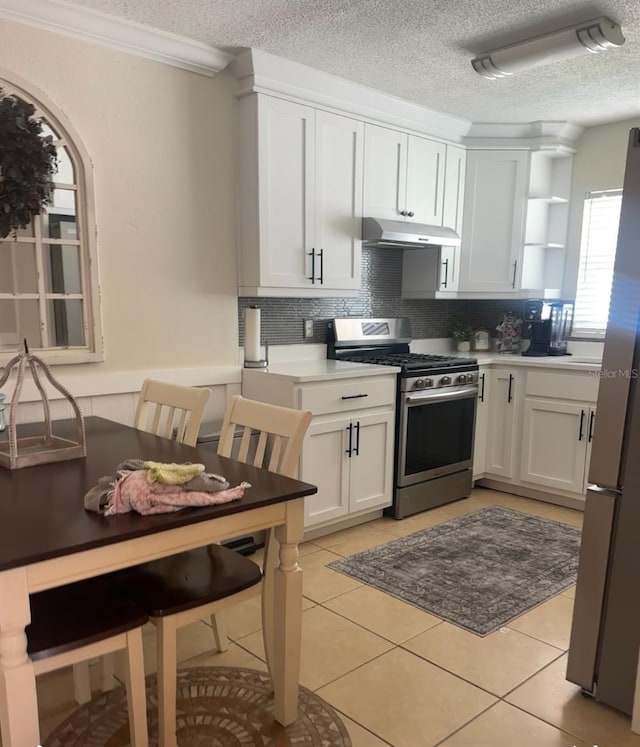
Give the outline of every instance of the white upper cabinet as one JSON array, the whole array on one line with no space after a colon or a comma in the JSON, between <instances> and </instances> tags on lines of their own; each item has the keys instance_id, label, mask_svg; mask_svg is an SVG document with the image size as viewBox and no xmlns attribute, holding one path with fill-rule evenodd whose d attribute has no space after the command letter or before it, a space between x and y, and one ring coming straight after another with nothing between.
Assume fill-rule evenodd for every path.
<instances>
[{"instance_id":1,"label":"white upper cabinet","mask_svg":"<svg viewBox=\"0 0 640 747\"><path fill-rule=\"evenodd\" d=\"M437 225L442 225L446 145L429 139L385 128L366 124L365 130L364 205L364 215L372 217Z\"/></svg>"},{"instance_id":2,"label":"white upper cabinet","mask_svg":"<svg viewBox=\"0 0 640 747\"><path fill-rule=\"evenodd\" d=\"M466 160L467 154L465 148L447 145L446 150L442 225L454 229L460 237L462 233L464 197L466 170Z\"/></svg>"},{"instance_id":3,"label":"white upper cabinet","mask_svg":"<svg viewBox=\"0 0 640 747\"><path fill-rule=\"evenodd\" d=\"M345 291L345 295L355 295L360 284L361 245L360 239L363 155L363 122L272 97L255 94L240 100L240 187L238 203L239 233L239 295L286 296L336 295L335 291Z\"/></svg>"},{"instance_id":4,"label":"white upper cabinet","mask_svg":"<svg viewBox=\"0 0 640 747\"><path fill-rule=\"evenodd\" d=\"M407 134L397 131L371 125L365 125L364 207L363 212L365 216L395 220L404 220L406 209Z\"/></svg>"},{"instance_id":5,"label":"white upper cabinet","mask_svg":"<svg viewBox=\"0 0 640 747\"><path fill-rule=\"evenodd\" d=\"M259 221L260 227L260 285L296 288L307 288L310 284L311 263L309 255L314 242L314 204L307 196L313 193L314 181L314 160L315 112L312 108L277 99L262 99L259 114L259 129L258 142L260 205ZM239 215L242 221L242 208Z\"/></svg>"},{"instance_id":6,"label":"white upper cabinet","mask_svg":"<svg viewBox=\"0 0 640 747\"><path fill-rule=\"evenodd\" d=\"M443 246L420 249L405 249L403 253L402 298L410 299L425 298L455 298L459 288L460 262L460 247L450 246ZM463 211L466 165L466 152L464 148L447 145L445 149L445 164L441 224L454 229L460 236L462 233Z\"/></svg>"},{"instance_id":7,"label":"white upper cabinet","mask_svg":"<svg viewBox=\"0 0 640 747\"><path fill-rule=\"evenodd\" d=\"M314 245L316 252L321 252L320 259L321 278L323 287L334 289L357 289L360 283L361 249L360 233L363 178L363 123L341 116L317 110L315 125L315 234Z\"/></svg>"},{"instance_id":8,"label":"white upper cabinet","mask_svg":"<svg viewBox=\"0 0 640 747\"><path fill-rule=\"evenodd\" d=\"M407 174L405 210L407 214L405 220L425 224L443 226L443 204L445 169L446 145L441 143L417 136L409 135L407 151Z\"/></svg>"},{"instance_id":9,"label":"white upper cabinet","mask_svg":"<svg viewBox=\"0 0 640 747\"><path fill-rule=\"evenodd\" d=\"M519 288L520 274L520 260L523 244L525 211L528 188L529 153L521 151L477 151L467 151L464 208L464 228L462 235L459 290L466 291L513 293Z\"/></svg>"}]
</instances>

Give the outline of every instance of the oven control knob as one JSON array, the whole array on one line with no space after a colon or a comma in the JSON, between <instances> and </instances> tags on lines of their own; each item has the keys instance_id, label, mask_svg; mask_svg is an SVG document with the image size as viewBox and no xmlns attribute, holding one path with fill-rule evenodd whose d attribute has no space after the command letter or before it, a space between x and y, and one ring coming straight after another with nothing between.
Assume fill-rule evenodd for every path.
<instances>
[{"instance_id":1,"label":"oven control knob","mask_svg":"<svg viewBox=\"0 0 640 747\"><path fill-rule=\"evenodd\" d=\"M414 388L421 389L425 388L425 383L424 379L417 379L414 383Z\"/></svg>"},{"instance_id":2,"label":"oven control knob","mask_svg":"<svg viewBox=\"0 0 640 747\"><path fill-rule=\"evenodd\" d=\"M433 380L429 378L428 378L424 380L424 384L425 388L428 388L433 386Z\"/></svg>"},{"instance_id":3,"label":"oven control knob","mask_svg":"<svg viewBox=\"0 0 640 747\"><path fill-rule=\"evenodd\" d=\"M451 384L451 377L449 376L442 376L442 378L440 380L440 384L443 385L447 385Z\"/></svg>"},{"instance_id":4,"label":"oven control knob","mask_svg":"<svg viewBox=\"0 0 640 747\"><path fill-rule=\"evenodd\" d=\"M470 381L470 377L466 374L460 374L456 380L460 383L466 383Z\"/></svg>"}]
</instances>

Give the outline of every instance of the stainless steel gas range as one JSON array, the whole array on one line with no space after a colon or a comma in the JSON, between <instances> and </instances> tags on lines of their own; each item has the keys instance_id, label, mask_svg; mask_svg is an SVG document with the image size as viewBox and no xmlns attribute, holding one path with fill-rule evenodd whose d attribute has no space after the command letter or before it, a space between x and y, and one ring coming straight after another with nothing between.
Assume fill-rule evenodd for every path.
<instances>
[{"instance_id":1,"label":"stainless steel gas range","mask_svg":"<svg viewBox=\"0 0 640 747\"><path fill-rule=\"evenodd\" d=\"M478 366L476 358L410 353L411 332L409 320L405 318L374 319L344 318L329 321L327 354L328 358L372 364L397 366L401 368L397 389L394 494L393 504L385 513L399 519L468 496L472 487L473 440L478 389Z\"/></svg>"}]
</instances>

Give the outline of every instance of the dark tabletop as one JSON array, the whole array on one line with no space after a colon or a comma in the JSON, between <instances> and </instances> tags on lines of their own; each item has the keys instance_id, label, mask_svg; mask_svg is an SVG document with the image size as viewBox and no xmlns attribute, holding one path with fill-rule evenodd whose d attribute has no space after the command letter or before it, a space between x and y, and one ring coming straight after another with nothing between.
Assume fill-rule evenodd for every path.
<instances>
[{"instance_id":1,"label":"dark tabletop","mask_svg":"<svg viewBox=\"0 0 640 747\"><path fill-rule=\"evenodd\" d=\"M87 457L68 461L13 470L0 467L0 571L78 552L142 536L305 496L318 492L314 486L219 456L211 451L190 447L101 418L89 417L85 419L87 439ZM176 513L146 516L131 513L107 517L84 511L83 496L103 475L113 475L118 464L129 457L162 462L182 462L203 463L208 471L223 475L233 487L244 480L252 484L240 500L216 506L185 509ZM75 437L74 421L54 421L53 434ZM19 427L19 436L42 434L42 423Z\"/></svg>"}]
</instances>

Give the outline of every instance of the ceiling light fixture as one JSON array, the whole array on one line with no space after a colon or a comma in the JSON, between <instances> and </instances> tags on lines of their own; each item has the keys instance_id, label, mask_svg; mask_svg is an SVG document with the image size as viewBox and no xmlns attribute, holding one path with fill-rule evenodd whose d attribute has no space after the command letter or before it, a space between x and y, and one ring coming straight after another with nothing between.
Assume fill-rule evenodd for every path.
<instances>
[{"instance_id":1,"label":"ceiling light fixture","mask_svg":"<svg viewBox=\"0 0 640 747\"><path fill-rule=\"evenodd\" d=\"M568 59L589 53L595 54L621 46L625 40L620 25L605 17L600 17L574 26L528 39L487 52L473 59L471 63L475 71L484 77L492 80L509 76L526 69Z\"/></svg>"}]
</instances>

